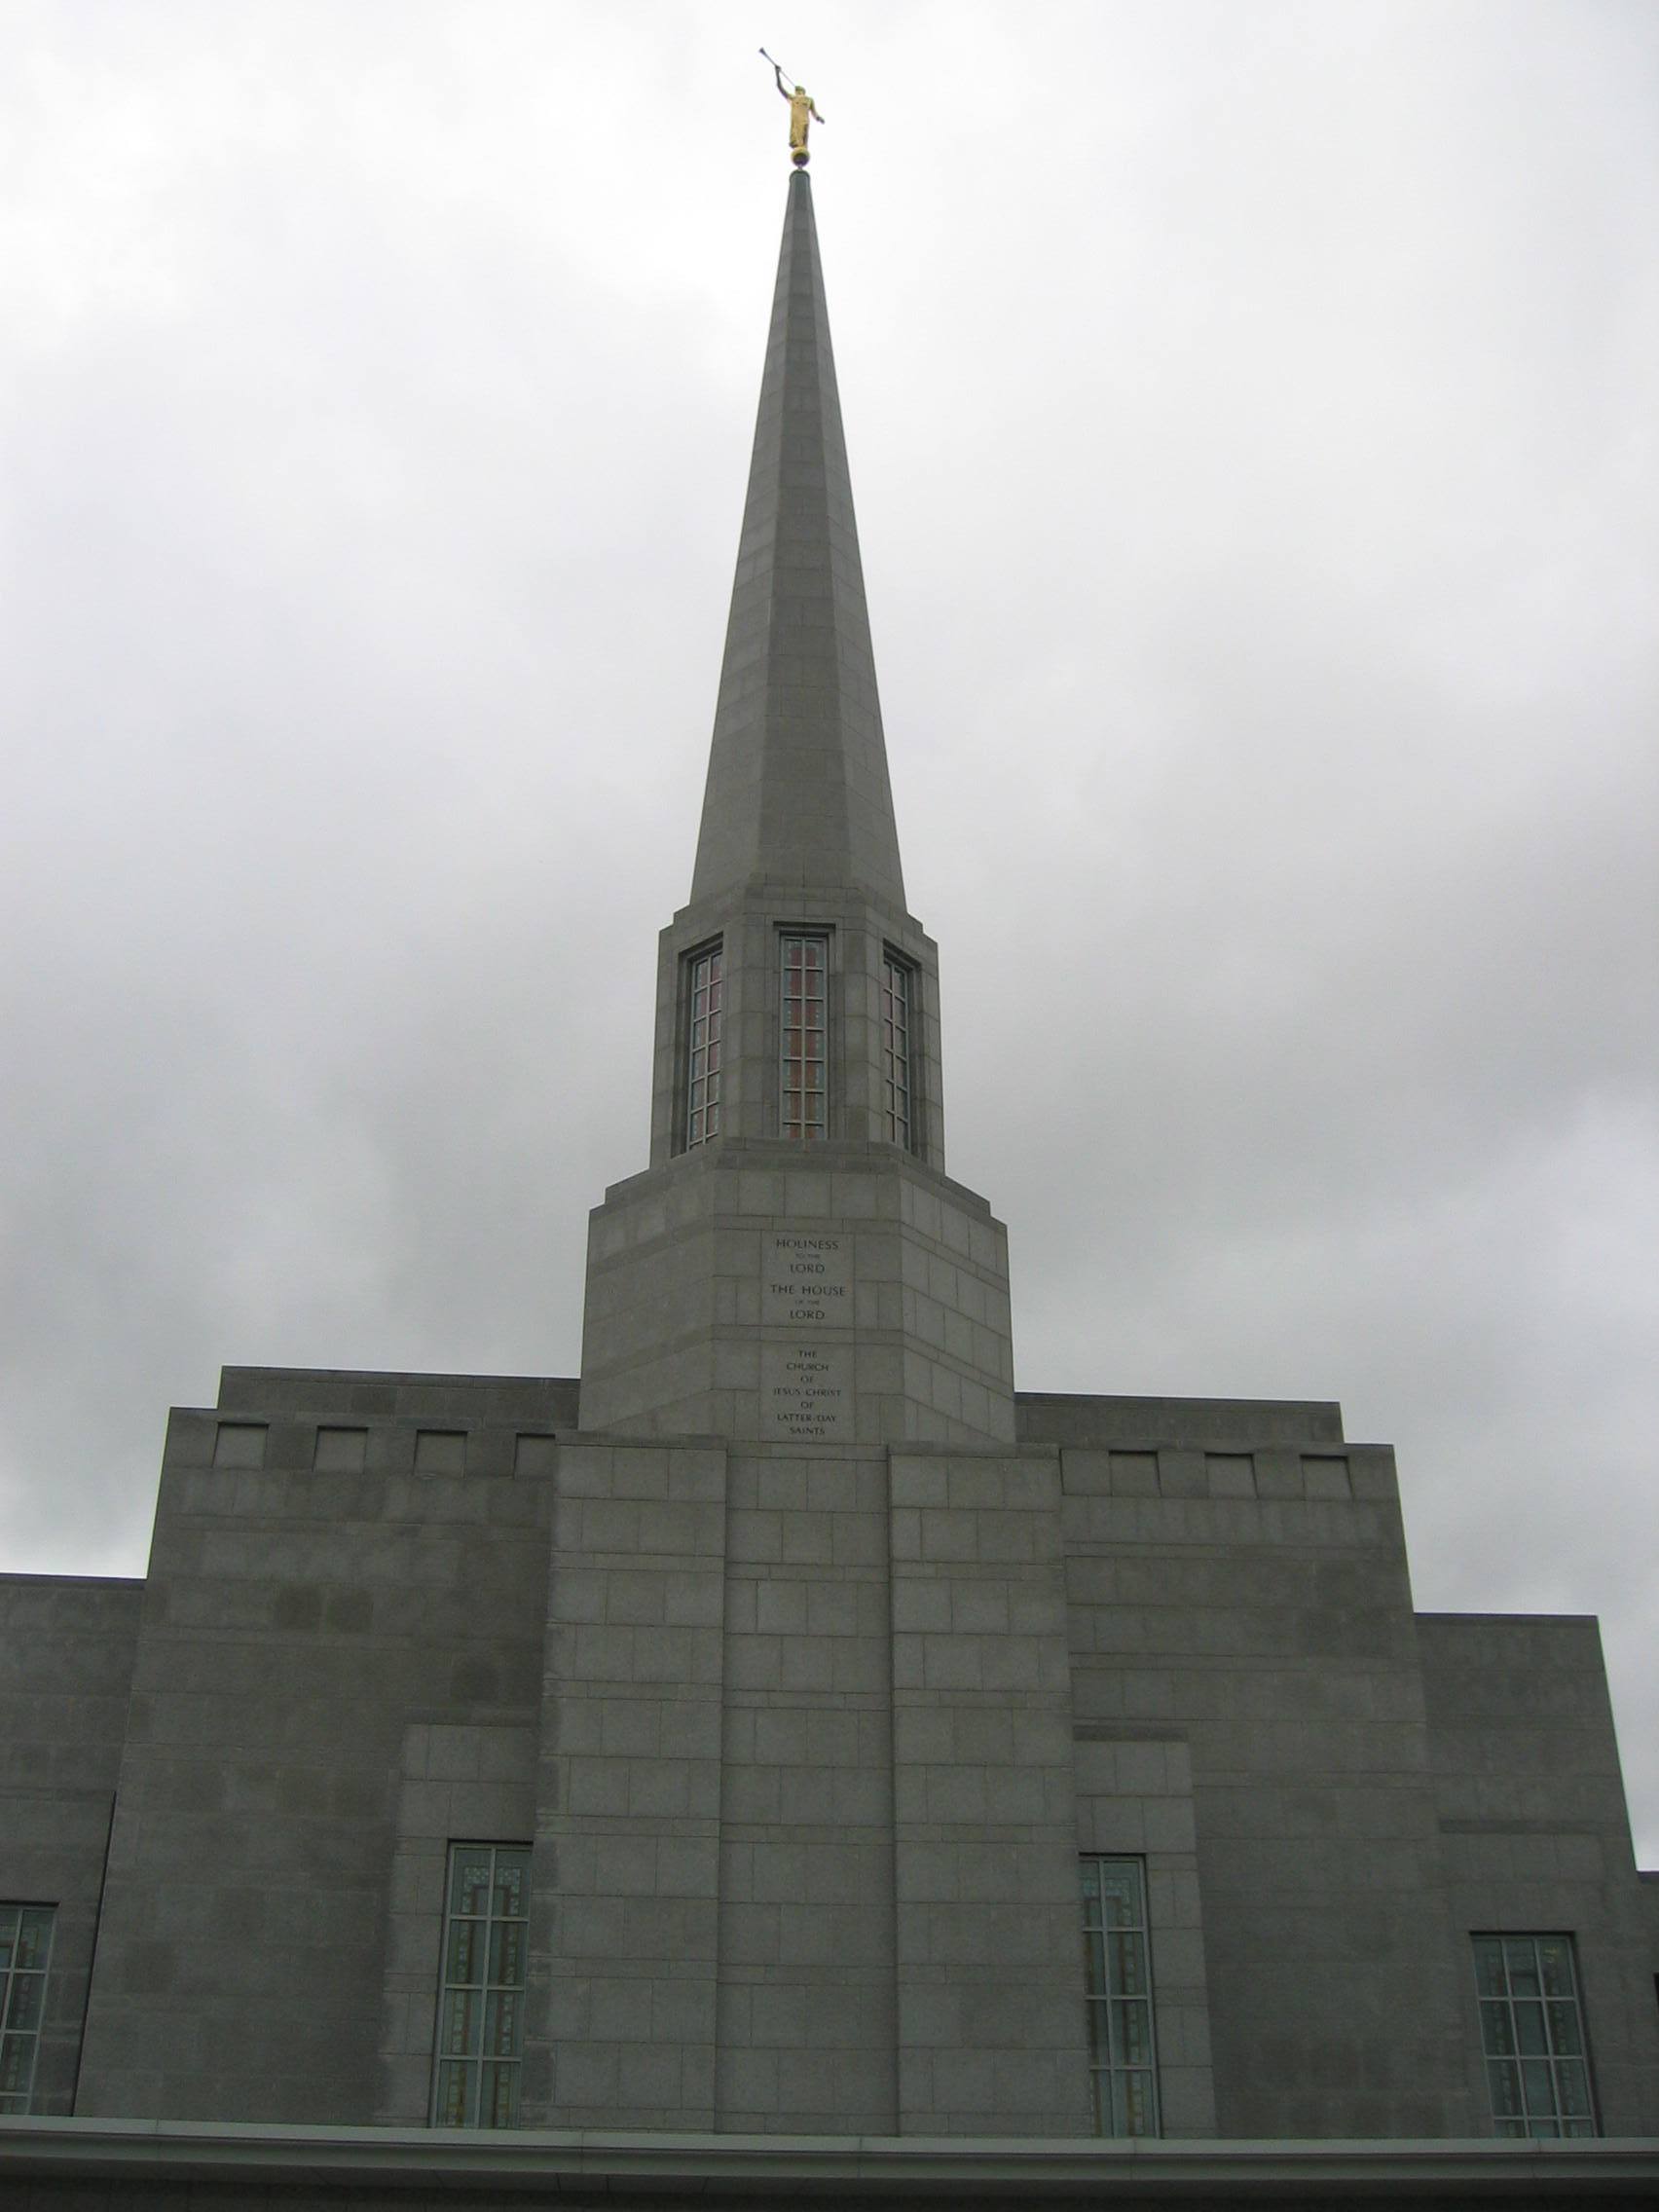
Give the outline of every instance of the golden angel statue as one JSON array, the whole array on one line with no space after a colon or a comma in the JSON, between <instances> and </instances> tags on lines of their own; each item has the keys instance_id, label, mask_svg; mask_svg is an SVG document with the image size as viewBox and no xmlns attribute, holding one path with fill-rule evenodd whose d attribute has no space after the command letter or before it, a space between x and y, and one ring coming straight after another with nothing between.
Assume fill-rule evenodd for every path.
<instances>
[{"instance_id":1,"label":"golden angel statue","mask_svg":"<svg viewBox=\"0 0 1659 2212\"><path fill-rule=\"evenodd\" d=\"M809 161L808 134L811 120L823 124L824 118L803 87L797 84L792 90L786 85L781 67L773 60L774 72L778 91L790 105L790 143L792 162L797 167L804 167Z\"/></svg>"}]
</instances>

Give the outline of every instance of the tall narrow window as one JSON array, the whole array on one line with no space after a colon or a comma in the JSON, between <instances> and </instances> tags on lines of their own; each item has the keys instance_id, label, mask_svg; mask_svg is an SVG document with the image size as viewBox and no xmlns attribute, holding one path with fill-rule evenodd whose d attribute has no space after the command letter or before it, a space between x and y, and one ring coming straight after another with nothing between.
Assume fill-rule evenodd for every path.
<instances>
[{"instance_id":1,"label":"tall narrow window","mask_svg":"<svg viewBox=\"0 0 1659 2212\"><path fill-rule=\"evenodd\" d=\"M910 1041L912 972L908 966L884 954L880 992L882 1071L879 1112L885 1138L907 1149L911 1141L911 1082Z\"/></svg>"},{"instance_id":2,"label":"tall narrow window","mask_svg":"<svg viewBox=\"0 0 1659 2212\"><path fill-rule=\"evenodd\" d=\"M431 2120L438 2126L510 2127L517 2124L528 1929L530 1847L457 1843L450 1850Z\"/></svg>"},{"instance_id":3,"label":"tall narrow window","mask_svg":"<svg viewBox=\"0 0 1659 2212\"><path fill-rule=\"evenodd\" d=\"M686 1072L686 1148L705 1142L719 1134L723 993L721 946L716 945L694 956L689 965L689 1015Z\"/></svg>"},{"instance_id":4,"label":"tall narrow window","mask_svg":"<svg viewBox=\"0 0 1659 2212\"><path fill-rule=\"evenodd\" d=\"M27 2113L31 2106L54 1929L55 1907L37 1904L0 1903L0 2113Z\"/></svg>"},{"instance_id":5,"label":"tall narrow window","mask_svg":"<svg viewBox=\"0 0 1659 2212\"><path fill-rule=\"evenodd\" d=\"M781 940L782 991L781 1132L785 1138L821 1139L827 1135L827 988L828 940L820 935L785 935Z\"/></svg>"},{"instance_id":6,"label":"tall narrow window","mask_svg":"<svg viewBox=\"0 0 1659 2212\"><path fill-rule=\"evenodd\" d=\"M1495 2133L1501 2137L1547 2138L1594 2136L1597 2131L1571 1939L1565 1934L1476 1936L1473 1939L1483 2043Z\"/></svg>"},{"instance_id":7,"label":"tall narrow window","mask_svg":"<svg viewBox=\"0 0 1659 2212\"><path fill-rule=\"evenodd\" d=\"M1082 1861L1083 1936L1090 2075L1096 2131L1105 2136L1156 2136L1160 2130L1144 1868L1139 1859L1086 1855Z\"/></svg>"}]
</instances>

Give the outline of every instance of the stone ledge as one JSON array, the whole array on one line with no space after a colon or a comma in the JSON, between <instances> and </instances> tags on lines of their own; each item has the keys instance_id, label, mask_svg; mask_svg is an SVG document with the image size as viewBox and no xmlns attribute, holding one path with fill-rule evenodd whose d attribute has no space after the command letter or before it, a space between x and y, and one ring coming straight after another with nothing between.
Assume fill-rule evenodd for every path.
<instances>
[{"instance_id":1,"label":"stone ledge","mask_svg":"<svg viewBox=\"0 0 1659 2212\"><path fill-rule=\"evenodd\" d=\"M1302 2199L1325 2204L1478 2197L1493 2206L1659 2196L1659 2137L1507 2144L1479 2138L1427 2141L1091 2141L1035 2138L846 2137L578 2131L459 2131L0 2117L0 2174L47 2182L30 2194L44 2204L63 2187L113 2183L256 2186L269 2194L350 2187L359 2202L421 2191L450 2196L465 2190L604 2201L625 2194L641 2203L693 2194L704 2204L783 2192L870 2203L907 2197L1132 2204L1197 2200L1208 2208Z\"/></svg>"}]
</instances>

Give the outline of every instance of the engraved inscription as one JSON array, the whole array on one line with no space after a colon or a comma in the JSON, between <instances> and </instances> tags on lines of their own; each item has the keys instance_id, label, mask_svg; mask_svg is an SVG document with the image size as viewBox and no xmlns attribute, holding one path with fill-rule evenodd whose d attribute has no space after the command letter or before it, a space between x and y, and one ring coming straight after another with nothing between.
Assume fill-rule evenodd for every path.
<instances>
[{"instance_id":1,"label":"engraved inscription","mask_svg":"<svg viewBox=\"0 0 1659 2212\"><path fill-rule=\"evenodd\" d=\"M813 1331L853 1328L852 1241L850 1235L802 1230L773 1233L761 1242L761 1317L764 1324Z\"/></svg>"},{"instance_id":2,"label":"engraved inscription","mask_svg":"<svg viewBox=\"0 0 1659 2212\"><path fill-rule=\"evenodd\" d=\"M818 1441L844 1441L854 1437L852 1346L809 1339L795 1343L764 1345L761 1349L761 1424L763 1434Z\"/></svg>"}]
</instances>

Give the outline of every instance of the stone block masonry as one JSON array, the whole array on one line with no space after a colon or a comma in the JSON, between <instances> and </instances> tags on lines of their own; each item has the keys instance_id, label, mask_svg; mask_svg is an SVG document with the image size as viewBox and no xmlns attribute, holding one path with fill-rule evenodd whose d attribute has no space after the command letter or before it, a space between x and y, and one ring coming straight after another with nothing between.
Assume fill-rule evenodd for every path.
<instances>
[{"instance_id":1,"label":"stone block masonry","mask_svg":"<svg viewBox=\"0 0 1659 2212\"><path fill-rule=\"evenodd\" d=\"M1080 2134L1090 2129L1079 1946L1078 1847L1057 1456L922 1457L895 1452L891 1471L891 1529L901 2129L921 2134Z\"/></svg>"},{"instance_id":2,"label":"stone block masonry","mask_svg":"<svg viewBox=\"0 0 1659 2212\"><path fill-rule=\"evenodd\" d=\"M153 1549L136 1639L101 1927L76 2111L95 2115L164 2114L177 2119L350 2120L408 2105L407 2039L387 2026L387 2003L413 1966L407 1931L388 1948L388 1910L400 1828L420 1824L406 1800L429 1784L407 1773L410 1725L523 1727L539 1714L551 1485L514 1475L519 1428L539 1434L554 1392L548 1384L286 1374L228 1377L232 1414L177 1412L169 1425ZM490 1828L513 1811L511 1776L473 1789L468 1819ZM348 1427L361 1446L354 1472L318 1471L319 1435ZM461 1439L464 1473L418 1473L423 1435ZM427 1978L435 1972L437 1925L413 1944Z\"/></svg>"},{"instance_id":3,"label":"stone block masonry","mask_svg":"<svg viewBox=\"0 0 1659 2212\"><path fill-rule=\"evenodd\" d=\"M1124 1854L1144 1866L1161 2117L1169 2135L1468 2136L1486 2124L1468 1939L1480 1926L1556 1928L1574 1936L1605 2126L1654 2127L1645 1896L1633 1877L1598 1650L1586 1623L1423 1620L1411 1613L1390 1455L1344 1441L1333 1409L1100 1399L1020 1401L1028 1442L1013 1448L603 1436L578 1427L571 1384L238 1371L219 1409L173 1416L149 1584L0 1583L16 1652L0 1895L58 1899L62 1972L40 2065L47 2109L119 2117L422 2125L430 2094L445 1862L457 1841L534 1846L521 2117L528 2125L806 2136L1078 2136L1091 2126L1078 1929L1078 1852ZM773 1234L844 1281L820 1235ZM84 2050L75 2043L103 1889Z\"/></svg>"},{"instance_id":4,"label":"stone block masonry","mask_svg":"<svg viewBox=\"0 0 1659 2212\"><path fill-rule=\"evenodd\" d=\"M894 1147L727 1145L687 1155L614 1189L591 1219L581 1416L588 1431L868 1445L904 1440L968 1445L1013 1443L1014 1418L1006 1233L975 1196Z\"/></svg>"},{"instance_id":5,"label":"stone block masonry","mask_svg":"<svg viewBox=\"0 0 1659 2212\"><path fill-rule=\"evenodd\" d=\"M531 1946L531 2005L525 2067L525 2112L543 2124L706 2128L715 2124L727 1465L722 1448L570 1445L560 1451L544 1658Z\"/></svg>"}]
</instances>

